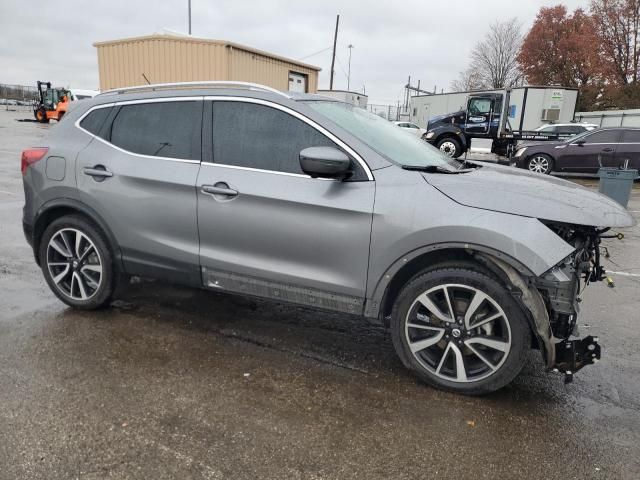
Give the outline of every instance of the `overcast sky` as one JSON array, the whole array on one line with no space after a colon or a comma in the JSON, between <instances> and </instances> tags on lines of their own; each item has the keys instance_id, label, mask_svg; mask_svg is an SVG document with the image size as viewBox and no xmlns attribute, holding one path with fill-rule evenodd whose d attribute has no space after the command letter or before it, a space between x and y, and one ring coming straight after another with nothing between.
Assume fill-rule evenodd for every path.
<instances>
[{"instance_id":1,"label":"overcast sky","mask_svg":"<svg viewBox=\"0 0 640 480\"><path fill-rule=\"evenodd\" d=\"M192 0L192 32L193 36L229 40L320 66L320 88L328 88L331 57L330 49L318 54L313 54L332 45L336 14L341 14L334 88L347 89L348 44L354 44L351 66L351 90L361 90L364 85L372 103L394 103L400 98L408 75L426 89L448 89L451 82L467 64L469 50L486 32L491 21L518 17L525 32L531 25L539 8L564 3L570 9L588 6L588 0L494 0L420 1L330 0L305 2L285 0ZM0 83L34 85L37 80L51 80L55 85L94 89L98 87L97 56L93 42L150 34L164 29L187 32L187 0L110 0L101 2L88 0L0 0Z\"/></svg>"}]
</instances>

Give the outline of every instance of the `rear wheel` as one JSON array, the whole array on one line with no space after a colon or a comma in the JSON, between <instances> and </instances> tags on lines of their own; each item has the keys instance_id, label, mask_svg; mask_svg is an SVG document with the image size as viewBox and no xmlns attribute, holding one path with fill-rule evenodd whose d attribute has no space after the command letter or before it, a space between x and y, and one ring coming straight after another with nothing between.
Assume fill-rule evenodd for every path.
<instances>
[{"instance_id":1,"label":"rear wheel","mask_svg":"<svg viewBox=\"0 0 640 480\"><path fill-rule=\"evenodd\" d=\"M494 278L477 269L463 265L459 267L448 266L426 270L412 279L401 291L394 305L391 324L394 346L403 363L421 379L431 385L442 389L470 395L485 394L499 389L511 382L523 367L530 344L530 331L524 314L505 287Z\"/></svg>"},{"instance_id":2,"label":"rear wheel","mask_svg":"<svg viewBox=\"0 0 640 480\"><path fill-rule=\"evenodd\" d=\"M46 280L54 294L66 304L79 309L96 309L108 305L113 294L116 284L113 263L113 255L101 231L90 222L81 216L72 215L62 217L52 222L43 233L39 249L39 257L42 270Z\"/></svg>"},{"instance_id":3,"label":"rear wheel","mask_svg":"<svg viewBox=\"0 0 640 480\"><path fill-rule=\"evenodd\" d=\"M456 138L452 137L445 137L437 142L436 146L440 149L441 152L450 157L455 158L459 157L462 153L462 148L460 142Z\"/></svg>"},{"instance_id":4,"label":"rear wheel","mask_svg":"<svg viewBox=\"0 0 640 480\"><path fill-rule=\"evenodd\" d=\"M534 173L549 174L553 171L554 164L553 160L549 155L543 154L535 154L529 158L527 162L527 166L528 170L534 172Z\"/></svg>"}]
</instances>

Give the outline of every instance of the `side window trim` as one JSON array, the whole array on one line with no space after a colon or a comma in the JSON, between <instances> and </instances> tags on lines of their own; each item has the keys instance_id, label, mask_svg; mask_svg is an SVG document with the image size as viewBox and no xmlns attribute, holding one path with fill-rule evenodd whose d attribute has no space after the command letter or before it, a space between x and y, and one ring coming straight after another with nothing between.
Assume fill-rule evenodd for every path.
<instances>
[{"instance_id":1,"label":"side window trim","mask_svg":"<svg viewBox=\"0 0 640 480\"><path fill-rule=\"evenodd\" d=\"M369 167L361 156L351 147L328 130L307 117L288 107L266 100L247 97L219 96L205 96L204 101L227 101L249 103L257 104L277 109L286 113L302 121L336 144L351 156L360 166L365 173L367 181L373 181L374 177ZM292 176L308 177L307 175L273 170L258 169L217 163L210 164L226 167L243 169L267 172L275 174L280 174Z\"/></svg>"},{"instance_id":2,"label":"side window trim","mask_svg":"<svg viewBox=\"0 0 640 480\"><path fill-rule=\"evenodd\" d=\"M200 96L191 97L171 97L135 100L116 102L94 106L88 110L77 119L74 125L80 130L91 136L92 138L101 142L121 152L131 155L143 158L155 159L186 163L199 164L203 161L200 159L182 159L167 157L146 155L132 152L117 146L110 142L100 137L93 134L81 126L80 122L93 111L100 108L117 107L128 105L151 103L161 103L181 101L200 101L204 104L204 97ZM103 128L108 125L110 130L115 117L120 108L115 108L109 117ZM111 136L109 133L109 140Z\"/></svg>"}]
</instances>

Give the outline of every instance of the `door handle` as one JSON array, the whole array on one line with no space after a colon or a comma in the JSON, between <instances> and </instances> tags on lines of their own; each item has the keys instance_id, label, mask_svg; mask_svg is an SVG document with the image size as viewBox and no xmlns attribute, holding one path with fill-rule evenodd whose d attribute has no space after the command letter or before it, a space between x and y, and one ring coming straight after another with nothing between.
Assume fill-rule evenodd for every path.
<instances>
[{"instance_id":1,"label":"door handle","mask_svg":"<svg viewBox=\"0 0 640 480\"><path fill-rule=\"evenodd\" d=\"M114 174L101 165L96 165L94 168L88 167L83 168L83 174L94 177L103 178L112 177Z\"/></svg>"},{"instance_id":2,"label":"door handle","mask_svg":"<svg viewBox=\"0 0 640 480\"><path fill-rule=\"evenodd\" d=\"M604 148L603 147L602 152L606 152L609 153L614 151L614 149L610 147L606 147L608 148Z\"/></svg>"},{"instance_id":3,"label":"door handle","mask_svg":"<svg viewBox=\"0 0 640 480\"><path fill-rule=\"evenodd\" d=\"M229 197L233 197L237 196L239 192L231 188L227 184L220 182L215 185L204 185L201 187L201 191L206 194L227 196Z\"/></svg>"}]
</instances>

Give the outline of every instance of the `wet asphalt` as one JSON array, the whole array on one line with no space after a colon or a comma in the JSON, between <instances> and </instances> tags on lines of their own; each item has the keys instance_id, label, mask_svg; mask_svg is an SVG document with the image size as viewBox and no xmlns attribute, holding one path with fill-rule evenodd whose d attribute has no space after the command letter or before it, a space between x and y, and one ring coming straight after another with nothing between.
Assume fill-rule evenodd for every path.
<instances>
[{"instance_id":1,"label":"wet asphalt","mask_svg":"<svg viewBox=\"0 0 640 480\"><path fill-rule=\"evenodd\" d=\"M358 318L150 282L130 284L110 309L88 313L68 309L49 292L21 231L22 188L18 153L25 147L42 145L47 126L17 120L30 117L30 112L0 112L0 479L93 479L112 478L245 479L421 478L640 479L640 226L624 230L625 240L606 240L612 258L604 261L617 286L613 290L600 283L588 288L583 305L581 335L599 335L603 350L603 361L577 373L574 383L565 385L562 377L545 372L535 351L514 384L490 396L475 399L441 392L420 384L395 358L389 333ZM640 185L636 184L629 210L640 220ZM595 189L592 179L580 182Z\"/></svg>"}]
</instances>

